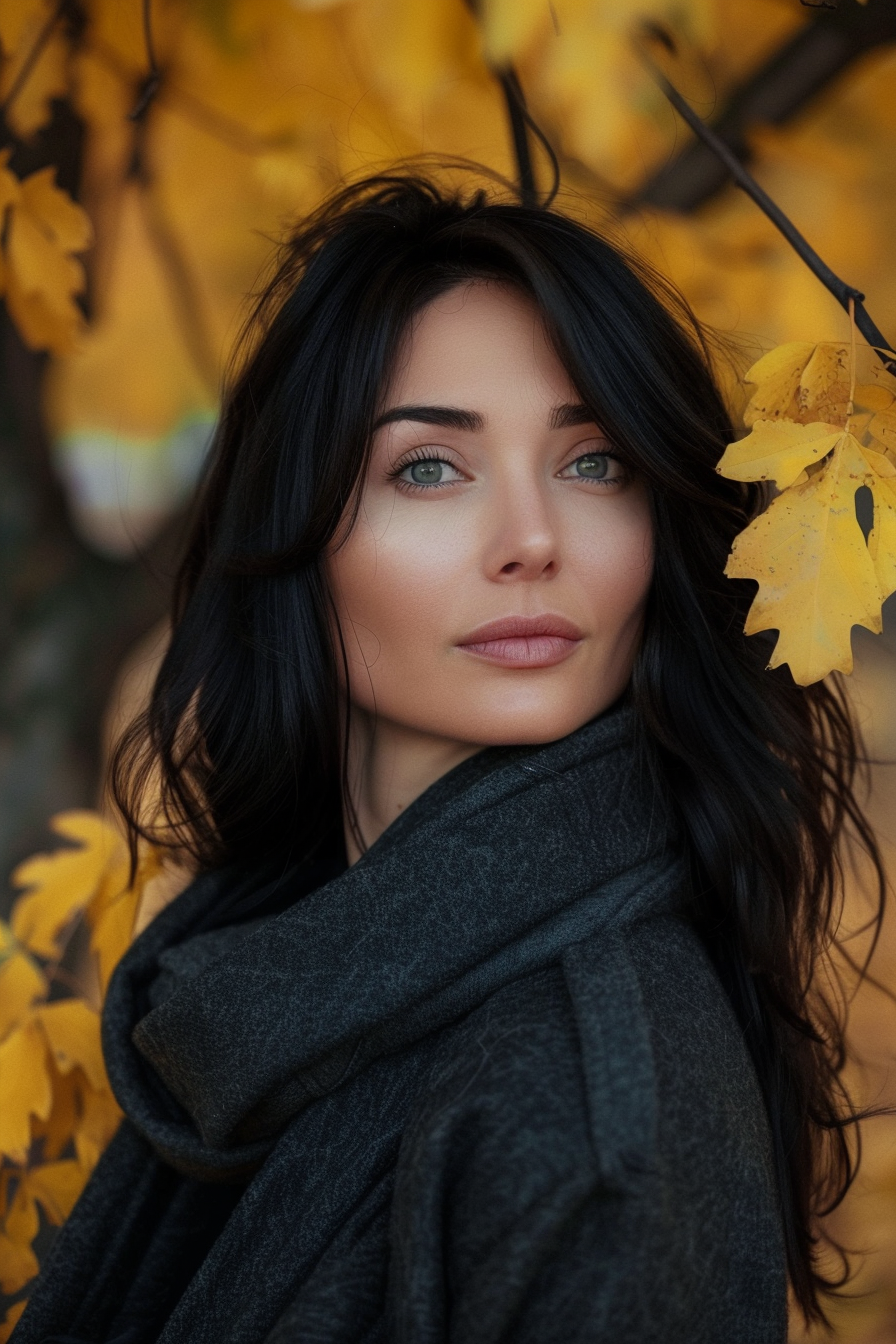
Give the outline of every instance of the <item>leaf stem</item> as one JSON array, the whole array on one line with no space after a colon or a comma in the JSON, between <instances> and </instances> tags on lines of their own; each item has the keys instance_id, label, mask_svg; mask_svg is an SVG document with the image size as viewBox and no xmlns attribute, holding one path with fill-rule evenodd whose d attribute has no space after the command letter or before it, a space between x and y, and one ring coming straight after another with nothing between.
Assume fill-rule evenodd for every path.
<instances>
[{"instance_id":1,"label":"leaf stem","mask_svg":"<svg viewBox=\"0 0 896 1344\"><path fill-rule=\"evenodd\" d=\"M763 189L721 137L704 122L670 81L641 44L636 45L642 60L666 98L692 130L723 162L740 188L755 202L782 234L810 269L847 312L852 304L853 323L874 349L889 372L896 374L896 355L864 307L864 294L841 279L823 260L783 211Z\"/></svg>"}]
</instances>

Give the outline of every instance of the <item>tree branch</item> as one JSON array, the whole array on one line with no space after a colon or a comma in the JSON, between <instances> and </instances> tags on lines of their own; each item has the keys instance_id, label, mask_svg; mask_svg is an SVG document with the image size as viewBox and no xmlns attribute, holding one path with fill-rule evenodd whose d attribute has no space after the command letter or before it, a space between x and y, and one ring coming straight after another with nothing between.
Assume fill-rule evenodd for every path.
<instances>
[{"instance_id":1,"label":"tree branch","mask_svg":"<svg viewBox=\"0 0 896 1344\"><path fill-rule=\"evenodd\" d=\"M848 313L853 301L855 325L870 345L875 348L888 371L896 375L896 355L864 307L864 294L841 279L824 261L781 209L764 190L723 139L702 120L640 44L638 50L645 65L668 100L691 129L723 162L738 186L751 198L778 229L810 269Z\"/></svg>"},{"instance_id":2,"label":"tree branch","mask_svg":"<svg viewBox=\"0 0 896 1344\"><path fill-rule=\"evenodd\" d=\"M152 25L152 0L143 0L142 9L144 37L147 58L148 72L142 84L136 105L128 115L129 119L136 122L142 119L158 91L161 83L161 76L156 57Z\"/></svg>"}]
</instances>

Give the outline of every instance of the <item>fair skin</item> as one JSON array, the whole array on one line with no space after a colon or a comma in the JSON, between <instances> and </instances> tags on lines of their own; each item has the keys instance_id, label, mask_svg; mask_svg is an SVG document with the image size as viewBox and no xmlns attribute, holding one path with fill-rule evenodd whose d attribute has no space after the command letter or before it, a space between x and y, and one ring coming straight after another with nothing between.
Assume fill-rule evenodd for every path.
<instances>
[{"instance_id":1,"label":"fair skin","mask_svg":"<svg viewBox=\"0 0 896 1344\"><path fill-rule=\"evenodd\" d=\"M652 574L652 526L646 489L626 468L586 409L547 337L537 309L525 296L494 282L462 283L430 303L412 325L383 402L355 522L326 556L327 575L346 651L350 701L349 786L363 844L368 847L411 802L444 773L487 745L547 743L573 732L616 700L630 677ZM357 860L362 847L346 825L349 862Z\"/></svg>"}]
</instances>

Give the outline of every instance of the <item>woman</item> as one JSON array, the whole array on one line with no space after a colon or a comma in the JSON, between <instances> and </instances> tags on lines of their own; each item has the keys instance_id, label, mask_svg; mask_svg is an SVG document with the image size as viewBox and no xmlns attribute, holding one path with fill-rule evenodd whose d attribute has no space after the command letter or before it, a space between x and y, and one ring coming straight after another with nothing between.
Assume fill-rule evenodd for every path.
<instances>
[{"instance_id":1,"label":"woman","mask_svg":"<svg viewBox=\"0 0 896 1344\"><path fill-rule=\"evenodd\" d=\"M750 592L722 576L731 541L763 500L714 471L732 432L691 315L595 234L555 212L448 195L427 180L394 175L344 190L293 236L255 314L255 341L230 392L177 590L172 638L146 715L121 746L117 793L130 827L193 857L202 874L141 934L115 975L103 1019L106 1066L126 1118L61 1236L13 1340L182 1344L648 1341L777 1344L786 1337L786 1280L809 1316L818 1311L813 1219L850 1177L837 1084L838 1026L809 1005L806 987L831 925L841 827L850 817L871 846L849 790L856 752L848 717L830 690L766 672L768 643L741 634ZM162 814L148 826L145 798L161 784Z\"/></svg>"}]
</instances>

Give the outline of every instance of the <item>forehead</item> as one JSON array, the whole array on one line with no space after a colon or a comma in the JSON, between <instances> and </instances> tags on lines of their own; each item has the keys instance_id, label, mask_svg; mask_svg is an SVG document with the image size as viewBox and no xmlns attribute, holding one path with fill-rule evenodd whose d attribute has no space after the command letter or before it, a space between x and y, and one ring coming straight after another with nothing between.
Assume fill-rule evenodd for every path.
<instances>
[{"instance_id":1,"label":"forehead","mask_svg":"<svg viewBox=\"0 0 896 1344\"><path fill-rule=\"evenodd\" d=\"M417 314L406 335L390 383L385 404L424 401L431 403L482 406L496 398L523 397L528 404L574 400L572 382L548 338L542 316L533 300L519 290L492 281L478 280L461 283L432 300Z\"/></svg>"}]
</instances>

